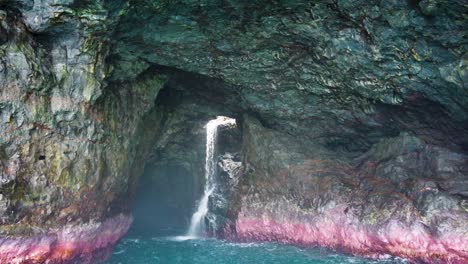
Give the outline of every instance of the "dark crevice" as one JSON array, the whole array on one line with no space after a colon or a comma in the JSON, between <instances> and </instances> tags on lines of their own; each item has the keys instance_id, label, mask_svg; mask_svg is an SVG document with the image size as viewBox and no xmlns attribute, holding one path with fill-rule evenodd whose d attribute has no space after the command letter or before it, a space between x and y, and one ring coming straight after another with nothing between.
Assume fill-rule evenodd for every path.
<instances>
[{"instance_id":1,"label":"dark crevice","mask_svg":"<svg viewBox=\"0 0 468 264\"><path fill-rule=\"evenodd\" d=\"M418 10L420 10L419 5L421 1L422 0L407 0L408 6L413 9Z\"/></svg>"}]
</instances>

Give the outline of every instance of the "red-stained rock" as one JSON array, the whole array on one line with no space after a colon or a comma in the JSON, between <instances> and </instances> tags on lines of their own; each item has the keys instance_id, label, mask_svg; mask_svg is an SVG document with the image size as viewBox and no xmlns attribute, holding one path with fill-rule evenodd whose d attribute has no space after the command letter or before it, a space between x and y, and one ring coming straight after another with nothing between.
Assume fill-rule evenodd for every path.
<instances>
[{"instance_id":1,"label":"red-stained rock","mask_svg":"<svg viewBox=\"0 0 468 264\"><path fill-rule=\"evenodd\" d=\"M391 256L398 256L415 262L436 263L448 263L459 264L468 262L468 237L454 232L449 232L439 236L429 234L422 224L408 226L393 220L383 225L377 226L366 226L355 219L345 215L338 215L332 210L320 215L300 220L294 217L295 212L284 212L285 217L278 221L276 217L271 217L264 215L258 217L248 216L246 212L242 212L236 222L236 237L230 239L241 241L274 241L282 243L304 246L322 246L352 254L373 258L385 258Z\"/></svg>"},{"instance_id":2,"label":"red-stained rock","mask_svg":"<svg viewBox=\"0 0 468 264\"><path fill-rule=\"evenodd\" d=\"M74 225L66 226L60 229L52 230L46 234L29 237L0 238L0 263L28 263L32 264L39 263L91 263L96 260L106 258L112 248L127 231L132 221L132 217L123 215L119 215L100 223L89 223L81 225Z\"/></svg>"},{"instance_id":3,"label":"red-stained rock","mask_svg":"<svg viewBox=\"0 0 468 264\"><path fill-rule=\"evenodd\" d=\"M332 153L311 142L297 142L295 138L267 129L254 119L245 116L243 131L243 170L239 185L233 189L233 200L229 202L228 219L218 233L221 237L239 241L269 241L304 246L321 246L348 253L372 258L401 257L416 263L468 263L468 214L465 208L462 193L456 196L463 188L449 182L464 182L467 157L440 147L431 146L412 136L404 135L381 142L359 157L352 159Z\"/></svg>"}]
</instances>

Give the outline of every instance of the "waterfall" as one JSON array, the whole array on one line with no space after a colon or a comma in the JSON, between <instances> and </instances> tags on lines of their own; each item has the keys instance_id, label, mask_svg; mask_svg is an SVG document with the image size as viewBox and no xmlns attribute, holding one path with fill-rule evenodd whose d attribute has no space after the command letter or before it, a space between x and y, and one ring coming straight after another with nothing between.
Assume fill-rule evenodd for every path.
<instances>
[{"instance_id":1,"label":"waterfall","mask_svg":"<svg viewBox=\"0 0 468 264\"><path fill-rule=\"evenodd\" d=\"M205 170L205 184L203 196L199 202L198 207L196 211L192 216L190 226L188 231L187 236L192 237L196 237L202 235L205 228L204 223L204 219L207 214L209 209L208 204L209 198L215 189L215 180L216 166L215 155L217 134L217 130L219 126L231 125L235 125L236 123L235 119L220 116L215 119L209 121L206 126L206 147Z\"/></svg>"}]
</instances>

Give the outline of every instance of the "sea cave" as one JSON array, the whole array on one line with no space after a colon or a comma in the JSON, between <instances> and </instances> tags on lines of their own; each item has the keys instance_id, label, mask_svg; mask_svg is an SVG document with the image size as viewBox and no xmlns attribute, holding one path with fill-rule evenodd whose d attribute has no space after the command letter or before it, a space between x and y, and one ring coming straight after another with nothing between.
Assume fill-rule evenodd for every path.
<instances>
[{"instance_id":1,"label":"sea cave","mask_svg":"<svg viewBox=\"0 0 468 264\"><path fill-rule=\"evenodd\" d=\"M137 264L352 263L373 264L430 263L468 264L468 85L468 6L464 0L317 0L0 0L0 264Z\"/></svg>"}]
</instances>

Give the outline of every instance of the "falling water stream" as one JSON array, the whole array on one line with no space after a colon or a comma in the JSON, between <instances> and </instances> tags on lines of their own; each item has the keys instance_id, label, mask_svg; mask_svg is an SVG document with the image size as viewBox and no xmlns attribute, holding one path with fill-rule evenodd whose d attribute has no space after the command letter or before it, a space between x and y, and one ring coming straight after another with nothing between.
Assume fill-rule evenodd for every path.
<instances>
[{"instance_id":1,"label":"falling water stream","mask_svg":"<svg viewBox=\"0 0 468 264\"><path fill-rule=\"evenodd\" d=\"M199 202L198 207L194 214L192 215L190 225L187 234L188 237L198 237L202 235L205 230L205 223L204 219L208 212L208 204L209 198L215 189L215 178L216 166L215 155L217 135L218 126L235 125L236 123L235 119L220 116L215 119L209 121L206 126L206 148L205 171L205 184L203 196Z\"/></svg>"}]
</instances>

